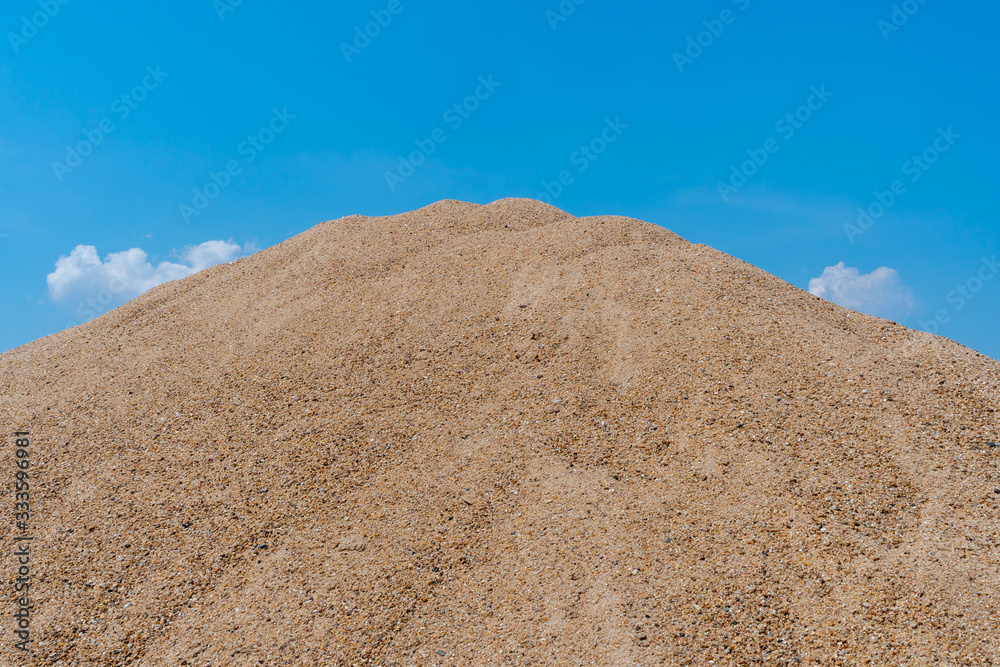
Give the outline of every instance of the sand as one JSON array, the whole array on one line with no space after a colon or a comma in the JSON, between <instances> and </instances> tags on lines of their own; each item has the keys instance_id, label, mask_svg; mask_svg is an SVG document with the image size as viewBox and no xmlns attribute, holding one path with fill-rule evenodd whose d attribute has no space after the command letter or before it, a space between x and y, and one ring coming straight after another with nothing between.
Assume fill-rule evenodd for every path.
<instances>
[{"instance_id":1,"label":"sand","mask_svg":"<svg viewBox=\"0 0 1000 667\"><path fill-rule=\"evenodd\" d=\"M32 457L33 610L31 659L13 650L14 592L6 586L1 664L137 665L1000 665L1000 447L1000 365L968 348L824 302L744 262L650 224L621 217L578 218L530 200L504 200L485 206L448 201L390 218L354 216L327 222L264 252L160 287L91 322L0 355L0 423L5 434L30 429ZM6 444L4 544L13 545L14 438ZM17 566L9 556L2 567L9 585Z\"/></svg>"}]
</instances>

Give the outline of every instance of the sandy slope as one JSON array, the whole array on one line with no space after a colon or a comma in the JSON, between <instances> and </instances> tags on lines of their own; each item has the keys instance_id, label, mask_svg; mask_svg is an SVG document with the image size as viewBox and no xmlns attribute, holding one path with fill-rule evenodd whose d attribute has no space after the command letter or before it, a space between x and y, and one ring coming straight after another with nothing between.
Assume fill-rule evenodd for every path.
<instances>
[{"instance_id":1,"label":"sandy slope","mask_svg":"<svg viewBox=\"0 0 1000 667\"><path fill-rule=\"evenodd\" d=\"M400 665L754 665L1000 665L1000 449L987 445L1000 439L1000 365L956 344L830 305L745 263L643 222L617 217L576 218L534 201L505 200L484 207L451 201L387 219L355 216L324 224L250 258L162 286L98 320L0 355L0 424L6 433L30 428L34 452L35 664ZM0 648L2 663L15 664L10 640ZM0 529L8 546L13 528L7 520Z\"/></svg>"}]
</instances>

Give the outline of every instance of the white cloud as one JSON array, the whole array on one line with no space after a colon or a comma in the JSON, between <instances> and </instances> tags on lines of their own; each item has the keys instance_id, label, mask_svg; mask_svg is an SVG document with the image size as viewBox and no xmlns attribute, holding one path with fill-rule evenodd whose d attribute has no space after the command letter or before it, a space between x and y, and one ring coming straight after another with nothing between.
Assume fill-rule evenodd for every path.
<instances>
[{"instance_id":1,"label":"white cloud","mask_svg":"<svg viewBox=\"0 0 1000 667\"><path fill-rule=\"evenodd\" d=\"M246 254L238 244L216 240L185 248L179 255L180 263L163 261L154 266L149 262L146 252L139 248L108 254L102 262L94 246L78 245L68 257L63 256L56 262L54 271L47 276L49 297L56 303L70 309L80 318L89 319L129 300L150 289L166 282L183 278L220 263L233 261Z\"/></svg>"},{"instance_id":2,"label":"white cloud","mask_svg":"<svg viewBox=\"0 0 1000 667\"><path fill-rule=\"evenodd\" d=\"M883 266L868 274L861 274L858 268L846 267L843 261L834 266L827 267L821 276L811 279L809 285L809 292L839 305L872 315L900 321L910 314L914 307L914 297L912 291L903 282L896 270Z\"/></svg>"}]
</instances>

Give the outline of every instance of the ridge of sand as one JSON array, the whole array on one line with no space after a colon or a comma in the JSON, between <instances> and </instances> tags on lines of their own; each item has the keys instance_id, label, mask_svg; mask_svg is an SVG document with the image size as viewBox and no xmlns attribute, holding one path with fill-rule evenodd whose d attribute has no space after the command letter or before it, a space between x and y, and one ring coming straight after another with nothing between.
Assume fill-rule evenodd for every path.
<instances>
[{"instance_id":1,"label":"ridge of sand","mask_svg":"<svg viewBox=\"0 0 1000 667\"><path fill-rule=\"evenodd\" d=\"M654 665L991 665L1000 661L1000 492L997 406L1000 364L954 343L833 306L741 261L647 223L620 217L577 218L538 201L504 200L486 206L448 201L392 217L353 216L321 224L267 251L158 288L87 324L0 355L2 430L31 430L34 470L34 657L30 664L131 665ZM7 641L0 653L3 665L19 660Z\"/></svg>"}]
</instances>

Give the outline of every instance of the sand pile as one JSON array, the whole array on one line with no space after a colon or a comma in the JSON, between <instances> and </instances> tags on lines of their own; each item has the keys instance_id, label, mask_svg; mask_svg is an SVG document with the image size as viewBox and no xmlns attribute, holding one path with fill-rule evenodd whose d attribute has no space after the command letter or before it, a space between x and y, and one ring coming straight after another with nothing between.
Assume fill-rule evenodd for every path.
<instances>
[{"instance_id":1,"label":"sand pile","mask_svg":"<svg viewBox=\"0 0 1000 667\"><path fill-rule=\"evenodd\" d=\"M0 355L1 430L32 432L33 658L21 664L278 665L989 665L1000 663L1000 447L1000 365L957 344L836 307L736 259L649 224L619 217L577 218L531 200L506 200L486 206L448 202L389 218L350 217L326 223L255 256L163 286L92 322ZM13 514L13 436L7 436L7 504ZM7 614L2 662L14 664L13 619ZM15 533L12 516L2 527L7 545ZM16 565L8 557L4 576L12 583Z\"/></svg>"}]
</instances>

